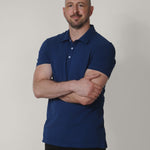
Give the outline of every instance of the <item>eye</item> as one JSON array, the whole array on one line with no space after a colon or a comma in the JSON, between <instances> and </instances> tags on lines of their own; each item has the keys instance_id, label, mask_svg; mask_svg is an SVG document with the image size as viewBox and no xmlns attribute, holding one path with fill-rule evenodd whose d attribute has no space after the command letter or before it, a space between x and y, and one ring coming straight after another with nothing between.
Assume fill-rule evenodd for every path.
<instances>
[{"instance_id":1,"label":"eye","mask_svg":"<svg viewBox=\"0 0 150 150\"><path fill-rule=\"evenodd\" d=\"M72 4L68 4L67 7L72 7L73 5Z\"/></svg>"},{"instance_id":2,"label":"eye","mask_svg":"<svg viewBox=\"0 0 150 150\"><path fill-rule=\"evenodd\" d=\"M80 2L79 4L78 2L78 7L82 7L80 8L85 7L85 4Z\"/></svg>"},{"instance_id":3,"label":"eye","mask_svg":"<svg viewBox=\"0 0 150 150\"><path fill-rule=\"evenodd\" d=\"M79 7L84 7L83 4L79 4Z\"/></svg>"},{"instance_id":4,"label":"eye","mask_svg":"<svg viewBox=\"0 0 150 150\"><path fill-rule=\"evenodd\" d=\"M71 3L69 6L68 4L68 7L72 7Z\"/></svg>"}]
</instances>

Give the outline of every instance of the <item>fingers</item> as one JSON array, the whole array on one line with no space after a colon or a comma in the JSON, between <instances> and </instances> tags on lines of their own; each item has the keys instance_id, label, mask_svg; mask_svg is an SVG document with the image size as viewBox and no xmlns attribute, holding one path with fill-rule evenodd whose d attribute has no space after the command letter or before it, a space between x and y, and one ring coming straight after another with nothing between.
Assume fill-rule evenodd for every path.
<instances>
[{"instance_id":1,"label":"fingers","mask_svg":"<svg viewBox=\"0 0 150 150\"><path fill-rule=\"evenodd\" d=\"M89 95L87 97L85 102L87 106L88 105L94 102L99 96L101 92L102 88L100 90L96 88L93 88L93 89ZM88 101L87 99L88 97Z\"/></svg>"},{"instance_id":2,"label":"fingers","mask_svg":"<svg viewBox=\"0 0 150 150\"><path fill-rule=\"evenodd\" d=\"M96 98L101 94L102 88L102 87L97 84L94 84L94 88L93 89L89 95L89 97L97 99Z\"/></svg>"},{"instance_id":3,"label":"fingers","mask_svg":"<svg viewBox=\"0 0 150 150\"><path fill-rule=\"evenodd\" d=\"M96 98L100 95L102 88L101 90L95 89L87 96L95 100L96 99L98 99Z\"/></svg>"},{"instance_id":4,"label":"fingers","mask_svg":"<svg viewBox=\"0 0 150 150\"><path fill-rule=\"evenodd\" d=\"M99 97L97 96L93 94L94 95L90 95L89 98L92 100L89 100L93 102L94 101Z\"/></svg>"},{"instance_id":5,"label":"fingers","mask_svg":"<svg viewBox=\"0 0 150 150\"><path fill-rule=\"evenodd\" d=\"M94 83L94 88L99 89L97 90L101 90L103 88L99 85Z\"/></svg>"}]
</instances>

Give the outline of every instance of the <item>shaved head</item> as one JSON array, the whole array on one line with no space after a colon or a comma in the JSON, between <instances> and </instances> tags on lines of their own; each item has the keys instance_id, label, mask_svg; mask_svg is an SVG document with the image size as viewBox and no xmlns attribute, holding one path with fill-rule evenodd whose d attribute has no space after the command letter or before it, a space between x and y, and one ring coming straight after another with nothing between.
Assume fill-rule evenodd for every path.
<instances>
[{"instance_id":1,"label":"shaved head","mask_svg":"<svg viewBox=\"0 0 150 150\"><path fill-rule=\"evenodd\" d=\"M91 5L91 0L87 0L89 5L90 7ZM67 0L64 1L66 2Z\"/></svg>"},{"instance_id":2,"label":"shaved head","mask_svg":"<svg viewBox=\"0 0 150 150\"><path fill-rule=\"evenodd\" d=\"M90 7L91 5L91 0L87 0L89 4Z\"/></svg>"}]
</instances>

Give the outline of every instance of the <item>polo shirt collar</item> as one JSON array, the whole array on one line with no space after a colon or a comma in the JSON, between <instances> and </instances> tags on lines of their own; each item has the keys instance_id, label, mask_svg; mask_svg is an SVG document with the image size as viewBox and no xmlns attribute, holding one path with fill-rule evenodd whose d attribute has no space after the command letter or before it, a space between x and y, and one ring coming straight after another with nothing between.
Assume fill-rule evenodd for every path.
<instances>
[{"instance_id":1,"label":"polo shirt collar","mask_svg":"<svg viewBox=\"0 0 150 150\"><path fill-rule=\"evenodd\" d=\"M79 39L76 41L80 41L87 44L89 41L92 35L96 32L94 26L92 25L90 25L90 27L86 33ZM67 30L64 34L64 35L61 41L66 41L70 40L69 30Z\"/></svg>"}]
</instances>

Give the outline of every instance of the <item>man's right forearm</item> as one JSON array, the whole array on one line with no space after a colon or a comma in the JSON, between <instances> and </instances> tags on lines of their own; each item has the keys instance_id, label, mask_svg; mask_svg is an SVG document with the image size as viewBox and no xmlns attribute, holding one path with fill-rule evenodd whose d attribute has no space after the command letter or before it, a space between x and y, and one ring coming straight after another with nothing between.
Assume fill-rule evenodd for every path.
<instances>
[{"instance_id":1,"label":"man's right forearm","mask_svg":"<svg viewBox=\"0 0 150 150\"><path fill-rule=\"evenodd\" d=\"M52 80L44 80L46 79L39 81L34 83L33 88L34 93L37 98L56 98L70 93L74 91L72 89L76 81L75 80L62 82L56 82Z\"/></svg>"}]
</instances>

